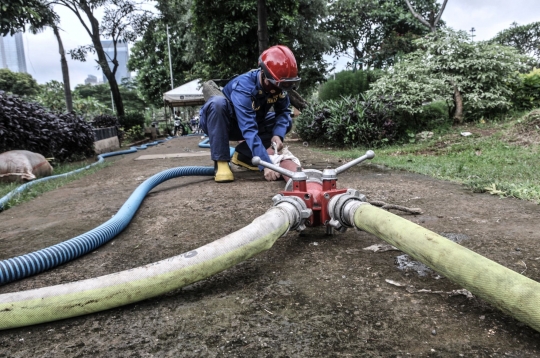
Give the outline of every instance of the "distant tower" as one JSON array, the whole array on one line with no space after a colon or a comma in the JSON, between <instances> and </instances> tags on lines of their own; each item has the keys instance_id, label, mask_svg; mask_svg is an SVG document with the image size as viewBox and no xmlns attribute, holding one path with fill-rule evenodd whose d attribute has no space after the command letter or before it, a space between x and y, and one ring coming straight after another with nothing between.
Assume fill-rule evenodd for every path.
<instances>
[{"instance_id":1,"label":"distant tower","mask_svg":"<svg viewBox=\"0 0 540 358\"><path fill-rule=\"evenodd\" d=\"M127 64L129 57L129 53L127 43L123 42L118 42L116 47L117 53L118 68L115 75L116 81L120 84L123 78L130 78L130 72L128 71ZM112 72L113 66L112 60L114 57L114 46L112 40L102 40L101 43L108 61L109 67ZM108 82L107 78L103 74L103 82L106 83Z\"/></svg>"},{"instance_id":2,"label":"distant tower","mask_svg":"<svg viewBox=\"0 0 540 358\"><path fill-rule=\"evenodd\" d=\"M6 68L14 72L18 72L27 73L25 54L24 50L23 43L22 33L18 32L13 36L0 37L0 60L1 68Z\"/></svg>"},{"instance_id":3,"label":"distant tower","mask_svg":"<svg viewBox=\"0 0 540 358\"><path fill-rule=\"evenodd\" d=\"M97 77L93 75L89 74L87 78L84 80L85 84L96 85L97 83Z\"/></svg>"},{"instance_id":4,"label":"distant tower","mask_svg":"<svg viewBox=\"0 0 540 358\"><path fill-rule=\"evenodd\" d=\"M475 38L474 32L477 30L473 27L469 30L471 33L471 42L475 41L474 40L474 36Z\"/></svg>"}]
</instances>

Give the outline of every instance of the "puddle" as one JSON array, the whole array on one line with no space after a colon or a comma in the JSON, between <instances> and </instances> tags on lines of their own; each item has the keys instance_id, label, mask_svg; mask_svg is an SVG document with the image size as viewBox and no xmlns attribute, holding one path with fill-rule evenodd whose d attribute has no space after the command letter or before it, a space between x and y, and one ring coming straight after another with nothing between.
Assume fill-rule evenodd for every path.
<instances>
[{"instance_id":1,"label":"puddle","mask_svg":"<svg viewBox=\"0 0 540 358\"><path fill-rule=\"evenodd\" d=\"M459 244L461 242L469 239L469 236L464 234L454 233L441 233L438 235L440 235L454 242Z\"/></svg>"},{"instance_id":2,"label":"puddle","mask_svg":"<svg viewBox=\"0 0 540 358\"><path fill-rule=\"evenodd\" d=\"M409 272L414 271L420 276L424 277L436 273L425 265L420 262L414 260L407 254L402 255L396 256L396 264L398 269L400 270Z\"/></svg>"},{"instance_id":3,"label":"puddle","mask_svg":"<svg viewBox=\"0 0 540 358\"><path fill-rule=\"evenodd\" d=\"M407 253L402 255L396 256L396 265L399 270L409 272L416 272L419 276L424 277L429 275L433 275L436 280L442 277L434 271L427 266L420 262L413 260ZM440 235L450 240L459 244L461 242L470 238L466 234L450 233L440 233Z\"/></svg>"}]
</instances>

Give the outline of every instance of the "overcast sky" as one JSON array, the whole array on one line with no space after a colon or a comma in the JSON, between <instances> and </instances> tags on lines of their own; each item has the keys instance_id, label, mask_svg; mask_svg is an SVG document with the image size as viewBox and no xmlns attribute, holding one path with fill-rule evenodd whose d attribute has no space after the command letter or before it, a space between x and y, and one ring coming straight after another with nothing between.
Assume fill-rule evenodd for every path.
<instances>
[{"instance_id":1,"label":"overcast sky","mask_svg":"<svg viewBox=\"0 0 540 358\"><path fill-rule=\"evenodd\" d=\"M486 40L492 38L499 32L509 27L511 23L516 22L521 25L533 22L540 21L540 0L449 0L442 17L447 25L455 29L469 31L472 27L476 28L474 40ZM59 56L57 43L52 30L48 29L36 36L25 32L24 39L28 71L40 84L52 80L62 81ZM66 51L81 45L91 44L90 38L76 17L68 10L59 6L55 8L61 19L60 27L64 30L60 33ZM84 83L85 78L90 74L102 79L102 73L96 68L95 57L89 58L86 63L72 60L68 57L71 87ZM341 70L346 60L337 61L337 71ZM437 1L442 4L442 0Z\"/></svg>"}]
</instances>

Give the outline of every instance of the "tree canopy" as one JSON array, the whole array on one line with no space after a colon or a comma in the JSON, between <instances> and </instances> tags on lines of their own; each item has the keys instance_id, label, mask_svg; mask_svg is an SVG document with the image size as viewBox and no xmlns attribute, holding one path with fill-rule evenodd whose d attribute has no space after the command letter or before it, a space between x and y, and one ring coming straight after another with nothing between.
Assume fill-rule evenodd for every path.
<instances>
[{"instance_id":1,"label":"tree canopy","mask_svg":"<svg viewBox=\"0 0 540 358\"><path fill-rule=\"evenodd\" d=\"M129 66L131 70L138 71L137 77L143 97L157 105L162 105L162 94L170 88L170 79L166 29L169 25L171 55L174 81L177 86L195 78L210 79L226 79L257 67L258 60L257 13L257 2L244 0L209 1L195 0L159 0L156 4L161 16L149 23L141 40L133 46ZM327 64L323 57L324 53L330 50L326 34L322 30L319 25L326 13L326 3L322 0L299 0L283 3L276 0L266 0L268 21L269 45L282 44L289 46L295 54L302 79L301 90L308 93L315 84L324 80Z\"/></svg>"},{"instance_id":2,"label":"tree canopy","mask_svg":"<svg viewBox=\"0 0 540 358\"><path fill-rule=\"evenodd\" d=\"M0 90L21 96L35 96L40 92L40 88L37 82L30 74L17 72L13 72L8 69L0 69Z\"/></svg>"},{"instance_id":3,"label":"tree canopy","mask_svg":"<svg viewBox=\"0 0 540 358\"><path fill-rule=\"evenodd\" d=\"M203 46L196 50L196 70L202 78L227 78L257 67L259 54L258 50L257 23L257 2L245 0L236 0L214 1L194 0L192 8L193 16L193 30L196 36L200 38ZM268 32L269 36L268 45L284 44L294 52L299 68L300 77L303 77L300 91L308 91L319 81L323 80L327 65L322 55L330 50L326 35L319 25L326 15L326 2L322 0L302 0L290 1L266 0Z\"/></svg>"},{"instance_id":4,"label":"tree canopy","mask_svg":"<svg viewBox=\"0 0 540 358\"><path fill-rule=\"evenodd\" d=\"M424 16L415 9L409 0L405 0L406 3L413 16L429 29L432 32L436 32L443 12L446 6L448 0L443 0L442 6L435 2L431 2L428 6L428 15ZM422 8L422 1L414 1L421 10ZM426 10L424 5L424 10Z\"/></svg>"},{"instance_id":5,"label":"tree canopy","mask_svg":"<svg viewBox=\"0 0 540 358\"><path fill-rule=\"evenodd\" d=\"M0 34L4 36L18 32L25 32L25 25L29 25L35 28L41 28L55 21L58 16L53 12L52 12L48 4L42 0L9 0L7 1L2 1L0 8Z\"/></svg>"},{"instance_id":6,"label":"tree canopy","mask_svg":"<svg viewBox=\"0 0 540 358\"><path fill-rule=\"evenodd\" d=\"M96 54L98 58L96 62L101 69L108 82L118 116L124 116L124 106L115 75L119 65L117 45L123 42L132 42L142 30L151 16L148 12L141 10L137 2L130 0L55 0L56 4L62 5L72 11L80 21L90 38L92 44L82 46L70 51L71 58L85 62L88 51ZM112 56L105 52L102 42L102 37L109 38L112 42ZM105 14L101 22L96 17L95 11L99 8L103 8Z\"/></svg>"},{"instance_id":7,"label":"tree canopy","mask_svg":"<svg viewBox=\"0 0 540 358\"><path fill-rule=\"evenodd\" d=\"M372 94L392 99L400 111L414 115L423 111L423 104L433 101L444 100L452 104L455 122L461 122L464 115L471 119L503 112L511 108L512 87L519 83L519 72L530 68L530 58L519 54L514 48L485 42L470 42L466 32L447 29L430 35L416 41L420 49L408 55L384 76L372 85Z\"/></svg>"},{"instance_id":8,"label":"tree canopy","mask_svg":"<svg viewBox=\"0 0 540 358\"><path fill-rule=\"evenodd\" d=\"M511 27L500 32L491 40L492 42L514 47L522 54L530 55L536 59L536 66L540 68L540 22L535 22L525 25L519 25L514 22Z\"/></svg>"},{"instance_id":9,"label":"tree canopy","mask_svg":"<svg viewBox=\"0 0 540 358\"><path fill-rule=\"evenodd\" d=\"M88 84L82 85L76 86L73 92L73 110L78 114L88 119L99 114L111 114L114 112L111 104L111 94L109 86L106 84L92 85ZM63 83L53 80L39 86L40 92L36 97L37 101L50 110L57 112L66 112L66 105L63 95ZM127 111L135 111L140 113L144 112L147 105L139 96L132 84L127 83L123 83L119 88L123 98Z\"/></svg>"},{"instance_id":10,"label":"tree canopy","mask_svg":"<svg viewBox=\"0 0 540 358\"><path fill-rule=\"evenodd\" d=\"M37 101L45 107L52 111L59 112L66 112L66 104L64 98L63 83L53 80L40 86L40 94L36 97Z\"/></svg>"},{"instance_id":11,"label":"tree canopy","mask_svg":"<svg viewBox=\"0 0 540 358\"><path fill-rule=\"evenodd\" d=\"M328 19L324 22L324 27L332 39L332 51L335 55L349 57L351 61L348 67L353 69L362 68L363 64L380 68L392 65L397 56L411 52L415 49L412 41L428 32L426 28L414 18L408 9L404 0L336 0L330 2ZM419 13L425 14L433 7L434 0L418 0L414 3Z\"/></svg>"},{"instance_id":12,"label":"tree canopy","mask_svg":"<svg viewBox=\"0 0 540 358\"><path fill-rule=\"evenodd\" d=\"M174 85L178 86L193 78L190 73L191 67L189 49L191 39L189 18L187 14L184 16L170 17L165 21L155 19L150 22L140 41L136 42L132 47L128 67L132 71L137 71L136 79L139 91L144 99L156 106L163 106L163 93L171 89L170 70L168 57L169 53L167 41L167 27L170 23L169 29L170 39L171 59ZM177 8L179 14L183 12Z\"/></svg>"},{"instance_id":13,"label":"tree canopy","mask_svg":"<svg viewBox=\"0 0 540 358\"><path fill-rule=\"evenodd\" d=\"M106 84L93 85L87 84L80 84L75 87L74 94L77 100L92 98L98 101L103 107L111 109L111 94L109 86ZM126 111L132 111L143 112L148 105L138 94L133 84L125 80L119 87L123 100Z\"/></svg>"}]
</instances>

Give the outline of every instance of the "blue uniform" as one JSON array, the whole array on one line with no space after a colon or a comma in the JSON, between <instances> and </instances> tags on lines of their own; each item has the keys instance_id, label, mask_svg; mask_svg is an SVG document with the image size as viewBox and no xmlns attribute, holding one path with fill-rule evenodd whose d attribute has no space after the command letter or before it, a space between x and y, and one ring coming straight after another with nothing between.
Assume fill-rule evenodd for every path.
<instances>
[{"instance_id":1,"label":"blue uniform","mask_svg":"<svg viewBox=\"0 0 540 358\"><path fill-rule=\"evenodd\" d=\"M287 93L265 93L259 79L260 70L254 70L233 78L223 89L224 96L212 96L200 110L200 126L209 137L211 146L211 159L218 161L230 161L229 140L245 140L253 156L259 156L263 161L271 162L266 150L270 145L271 138L276 135L283 139L285 135L290 129L292 125L289 106L290 102ZM273 104L275 112L268 112ZM264 168L259 166L260 171Z\"/></svg>"}]
</instances>

